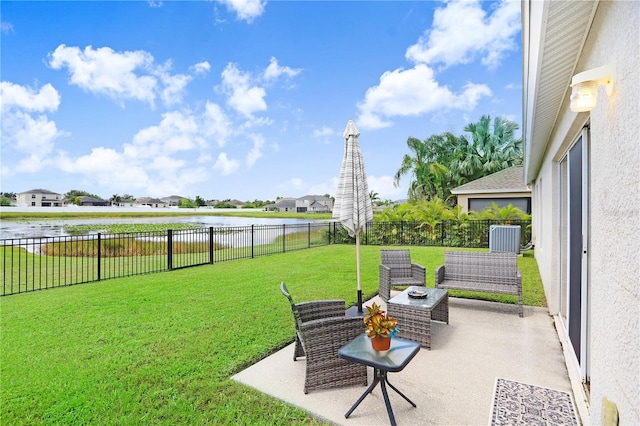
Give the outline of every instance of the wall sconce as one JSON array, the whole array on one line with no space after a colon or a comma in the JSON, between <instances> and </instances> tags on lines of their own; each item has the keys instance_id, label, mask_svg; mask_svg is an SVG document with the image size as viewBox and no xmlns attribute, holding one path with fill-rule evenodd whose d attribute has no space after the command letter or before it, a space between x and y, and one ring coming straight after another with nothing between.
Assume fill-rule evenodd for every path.
<instances>
[{"instance_id":1,"label":"wall sconce","mask_svg":"<svg viewBox=\"0 0 640 426\"><path fill-rule=\"evenodd\" d=\"M613 65L609 64L604 66L582 72L573 76L571 83L572 91L570 99L570 109L575 112L586 112L590 111L596 106L597 100L598 86L601 85L605 86L607 95L611 96L614 86L614 77L615 69Z\"/></svg>"}]
</instances>

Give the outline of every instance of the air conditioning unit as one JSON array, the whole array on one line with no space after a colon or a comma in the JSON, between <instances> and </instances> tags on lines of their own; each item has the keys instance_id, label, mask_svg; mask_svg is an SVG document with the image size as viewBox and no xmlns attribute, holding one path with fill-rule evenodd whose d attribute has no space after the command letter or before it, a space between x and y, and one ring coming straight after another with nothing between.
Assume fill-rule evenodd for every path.
<instances>
[{"instance_id":1,"label":"air conditioning unit","mask_svg":"<svg viewBox=\"0 0 640 426\"><path fill-rule=\"evenodd\" d=\"M520 252L521 226L491 225L489 232L489 244L490 252L513 252L519 254Z\"/></svg>"}]
</instances>

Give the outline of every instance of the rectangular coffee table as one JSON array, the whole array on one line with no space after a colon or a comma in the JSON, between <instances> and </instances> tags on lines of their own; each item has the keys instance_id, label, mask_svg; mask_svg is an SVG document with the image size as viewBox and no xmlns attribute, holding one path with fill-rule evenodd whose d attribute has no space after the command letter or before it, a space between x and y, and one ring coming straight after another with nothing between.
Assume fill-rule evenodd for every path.
<instances>
[{"instance_id":1,"label":"rectangular coffee table","mask_svg":"<svg viewBox=\"0 0 640 426\"><path fill-rule=\"evenodd\" d=\"M387 301L387 313L398 320L399 337L409 339L418 342L422 346L428 349L431 349L431 320L446 322L448 324L449 320L448 305L448 291L444 289L436 289L424 287L412 286ZM427 298L410 298L409 293L413 291L422 291L427 293Z\"/></svg>"}]
</instances>

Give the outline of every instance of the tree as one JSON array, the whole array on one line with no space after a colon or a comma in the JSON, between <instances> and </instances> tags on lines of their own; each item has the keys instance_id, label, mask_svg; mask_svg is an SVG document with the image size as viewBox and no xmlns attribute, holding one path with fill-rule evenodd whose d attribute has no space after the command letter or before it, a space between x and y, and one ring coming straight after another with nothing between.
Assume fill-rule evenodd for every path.
<instances>
[{"instance_id":1,"label":"tree","mask_svg":"<svg viewBox=\"0 0 640 426\"><path fill-rule=\"evenodd\" d=\"M206 204L205 200L199 196L196 196L195 200L195 204L199 207L205 206Z\"/></svg>"},{"instance_id":2,"label":"tree","mask_svg":"<svg viewBox=\"0 0 640 426\"><path fill-rule=\"evenodd\" d=\"M371 203L374 205L378 205L380 201L380 198L378 193L372 190L369 195L370 197Z\"/></svg>"},{"instance_id":3,"label":"tree","mask_svg":"<svg viewBox=\"0 0 640 426\"><path fill-rule=\"evenodd\" d=\"M447 198L449 194L445 190L448 177L448 169L445 163L457 145L457 138L449 132L441 135L433 135L423 142L413 137L408 138L407 145L414 155L406 154L403 158L401 166L394 176L394 186L398 186L402 176L411 174L412 178L409 187L408 196L410 200L418 201L431 199L435 197Z\"/></svg>"},{"instance_id":4,"label":"tree","mask_svg":"<svg viewBox=\"0 0 640 426\"><path fill-rule=\"evenodd\" d=\"M454 151L452 160L448 166L453 180L459 185L466 183L518 164L522 164L522 139L515 139L515 132L519 127L516 123L502 117L496 117L492 124L490 116L484 114L478 122L468 124L463 130L471 134L467 136L461 136L458 148Z\"/></svg>"},{"instance_id":5,"label":"tree","mask_svg":"<svg viewBox=\"0 0 640 426\"><path fill-rule=\"evenodd\" d=\"M74 189L64 194L64 198L70 200L77 200L79 196L80 197L83 196L87 196L98 199L102 199L100 196L84 191Z\"/></svg>"},{"instance_id":6,"label":"tree","mask_svg":"<svg viewBox=\"0 0 640 426\"><path fill-rule=\"evenodd\" d=\"M193 208L197 207L196 203L192 200L190 199L184 198L179 200L178 205L179 208Z\"/></svg>"},{"instance_id":7,"label":"tree","mask_svg":"<svg viewBox=\"0 0 640 426\"><path fill-rule=\"evenodd\" d=\"M114 194L109 200L111 203L116 205L119 206L122 200L122 198L120 195L116 194Z\"/></svg>"}]
</instances>

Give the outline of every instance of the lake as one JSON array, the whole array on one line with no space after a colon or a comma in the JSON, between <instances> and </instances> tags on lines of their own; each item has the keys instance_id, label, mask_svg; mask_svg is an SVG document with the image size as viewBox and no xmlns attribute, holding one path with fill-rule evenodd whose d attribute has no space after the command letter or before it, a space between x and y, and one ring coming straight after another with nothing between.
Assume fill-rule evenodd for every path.
<instances>
[{"instance_id":1,"label":"lake","mask_svg":"<svg viewBox=\"0 0 640 426\"><path fill-rule=\"evenodd\" d=\"M321 220L273 218L260 218L196 215L191 216L171 216L127 218L104 218L57 220L41 219L26 221L15 222L4 220L0 223L0 239L29 239L43 237L56 237L70 235L65 232L64 226L69 225L100 224L129 223L187 223L209 227L233 227L259 225L304 224L308 223L327 222L327 219Z\"/></svg>"}]
</instances>

